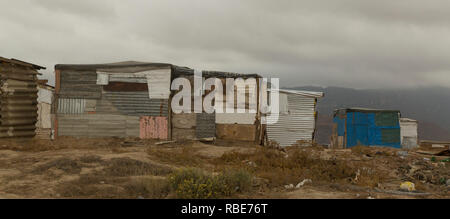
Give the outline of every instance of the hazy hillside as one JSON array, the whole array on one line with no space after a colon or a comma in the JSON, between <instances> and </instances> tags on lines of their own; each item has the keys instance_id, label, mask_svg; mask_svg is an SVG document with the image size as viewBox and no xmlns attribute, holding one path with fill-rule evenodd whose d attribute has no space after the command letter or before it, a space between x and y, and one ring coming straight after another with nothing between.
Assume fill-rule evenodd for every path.
<instances>
[{"instance_id":1,"label":"hazy hillside","mask_svg":"<svg viewBox=\"0 0 450 219\"><path fill-rule=\"evenodd\" d=\"M325 144L329 143L329 137L331 133L332 114L334 109L350 107L361 107L385 109L396 109L401 110L402 116L419 120L419 138L423 139L438 140L450 140L450 88L436 87L396 90L362 90L334 87L323 88L319 87L297 87L292 89L318 91L325 92L325 97L319 100L318 108L319 112L318 130L317 137L319 142Z\"/></svg>"}]
</instances>

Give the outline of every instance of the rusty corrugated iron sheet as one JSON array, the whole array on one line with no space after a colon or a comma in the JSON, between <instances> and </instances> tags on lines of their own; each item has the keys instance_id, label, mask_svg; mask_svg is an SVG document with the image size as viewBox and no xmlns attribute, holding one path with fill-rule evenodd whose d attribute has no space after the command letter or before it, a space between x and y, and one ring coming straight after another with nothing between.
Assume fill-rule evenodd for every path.
<instances>
[{"instance_id":1,"label":"rusty corrugated iron sheet","mask_svg":"<svg viewBox=\"0 0 450 219\"><path fill-rule=\"evenodd\" d=\"M104 92L103 98L111 102L114 107L121 113L125 115L140 116L153 116L157 117L161 116L166 117L168 116L168 109L169 101L166 99L149 99L148 91L143 92Z\"/></svg>"},{"instance_id":2,"label":"rusty corrugated iron sheet","mask_svg":"<svg viewBox=\"0 0 450 219\"><path fill-rule=\"evenodd\" d=\"M215 122L216 118L216 114L214 113L211 114L207 113L200 113L196 115L196 137L199 138L207 138L216 137L216 124Z\"/></svg>"},{"instance_id":3,"label":"rusty corrugated iron sheet","mask_svg":"<svg viewBox=\"0 0 450 219\"><path fill-rule=\"evenodd\" d=\"M43 67L13 59L7 59L0 57L0 137L31 137L35 136L36 123L37 119L37 95L38 91L37 86L37 81L38 69L42 69Z\"/></svg>"},{"instance_id":4,"label":"rusty corrugated iron sheet","mask_svg":"<svg viewBox=\"0 0 450 219\"><path fill-rule=\"evenodd\" d=\"M140 118L140 138L143 139L168 139L168 121L167 117L151 117L145 116Z\"/></svg>"}]
</instances>

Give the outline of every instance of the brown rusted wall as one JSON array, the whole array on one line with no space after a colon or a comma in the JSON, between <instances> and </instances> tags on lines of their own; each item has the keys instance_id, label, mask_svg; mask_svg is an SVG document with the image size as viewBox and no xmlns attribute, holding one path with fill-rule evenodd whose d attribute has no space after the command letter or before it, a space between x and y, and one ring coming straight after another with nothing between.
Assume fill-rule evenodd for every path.
<instances>
[{"instance_id":1,"label":"brown rusted wall","mask_svg":"<svg viewBox=\"0 0 450 219\"><path fill-rule=\"evenodd\" d=\"M181 113L183 114L172 114L172 138L176 140L196 139L195 138L196 114L192 113L188 114Z\"/></svg>"},{"instance_id":2,"label":"brown rusted wall","mask_svg":"<svg viewBox=\"0 0 450 219\"><path fill-rule=\"evenodd\" d=\"M255 141L256 139L256 126L254 125L250 125L228 124L216 124L216 132L217 136L219 139L230 140L251 141Z\"/></svg>"},{"instance_id":3,"label":"brown rusted wall","mask_svg":"<svg viewBox=\"0 0 450 219\"><path fill-rule=\"evenodd\" d=\"M0 91L0 137L34 137L35 133L37 118L37 95L38 91L37 86L37 71L33 66L20 63L5 59L0 59Z\"/></svg>"},{"instance_id":4,"label":"brown rusted wall","mask_svg":"<svg viewBox=\"0 0 450 219\"><path fill-rule=\"evenodd\" d=\"M148 91L148 86L147 84L139 83L133 83L115 82L111 82L107 85L102 87L105 91L118 92L124 92L143 91Z\"/></svg>"},{"instance_id":5,"label":"brown rusted wall","mask_svg":"<svg viewBox=\"0 0 450 219\"><path fill-rule=\"evenodd\" d=\"M159 139L164 140L168 139L168 126L167 117L147 117L145 116L140 118L140 138L143 139Z\"/></svg>"}]
</instances>

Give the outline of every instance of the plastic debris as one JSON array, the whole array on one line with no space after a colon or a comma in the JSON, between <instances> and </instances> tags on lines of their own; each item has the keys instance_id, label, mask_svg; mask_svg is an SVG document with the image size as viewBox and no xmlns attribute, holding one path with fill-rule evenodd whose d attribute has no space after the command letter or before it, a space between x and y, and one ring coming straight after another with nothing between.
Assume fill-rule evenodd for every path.
<instances>
[{"instance_id":1,"label":"plastic debris","mask_svg":"<svg viewBox=\"0 0 450 219\"><path fill-rule=\"evenodd\" d=\"M292 184L288 185L285 185L285 189L293 189L294 187L294 185Z\"/></svg>"},{"instance_id":2,"label":"plastic debris","mask_svg":"<svg viewBox=\"0 0 450 219\"><path fill-rule=\"evenodd\" d=\"M306 179L304 180L298 184L297 184L296 188L301 188L302 187L307 183L312 183L312 180L310 179Z\"/></svg>"},{"instance_id":3,"label":"plastic debris","mask_svg":"<svg viewBox=\"0 0 450 219\"><path fill-rule=\"evenodd\" d=\"M406 151L398 151L397 154L398 156L402 156L403 157L408 156L408 152Z\"/></svg>"},{"instance_id":4,"label":"plastic debris","mask_svg":"<svg viewBox=\"0 0 450 219\"><path fill-rule=\"evenodd\" d=\"M400 187L401 190L411 192L416 190L415 188L415 184L411 182L405 182L401 184Z\"/></svg>"}]
</instances>

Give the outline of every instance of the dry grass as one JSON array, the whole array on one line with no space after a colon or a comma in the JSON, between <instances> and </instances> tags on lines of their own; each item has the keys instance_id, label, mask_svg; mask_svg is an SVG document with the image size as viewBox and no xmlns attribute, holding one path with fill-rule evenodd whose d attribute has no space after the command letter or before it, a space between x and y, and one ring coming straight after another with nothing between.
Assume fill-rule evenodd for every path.
<instances>
[{"instance_id":1,"label":"dry grass","mask_svg":"<svg viewBox=\"0 0 450 219\"><path fill-rule=\"evenodd\" d=\"M171 191L170 186L167 179L163 178L142 178L136 179L131 181L124 186L129 196L134 197L140 197L150 199L162 199L167 197Z\"/></svg>"},{"instance_id":2,"label":"dry grass","mask_svg":"<svg viewBox=\"0 0 450 219\"><path fill-rule=\"evenodd\" d=\"M58 186L56 190L61 197L68 198L97 198L104 199L121 198L125 198L127 195L125 189L119 186L109 185L87 184L81 184L77 181L73 181L71 182L63 183Z\"/></svg>"},{"instance_id":3,"label":"dry grass","mask_svg":"<svg viewBox=\"0 0 450 219\"><path fill-rule=\"evenodd\" d=\"M41 174L47 171L52 168L55 168L64 171L65 173L72 174L79 174L81 171L82 166L75 160L68 158L62 158L54 160L39 166L31 171L33 172L31 173L37 174Z\"/></svg>"},{"instance_id":4,"label":"dry grass","mask_svg":"<svg viewBox=\"0 0 450 219\"><path fill-rule=\"evenodd\" d=\"M100 156L92 155L87 155L89 156L84 156L79 159L81 162L90 164L93 163L102 163L103 161L101 157Z\"/></svg>"},{"instance_id":5,"label":"dry grass","mask_svg":"<svg viewBox=\"0 0 450 219\"><path fill-rule=\"evenodd\" d=\"M62 183L57 188L57 192L62 196L68 198L136 198L140 197L147 198L163 198L168 194L167 183L160 179L143 179L135 180L131 176L160 176L172 173L172 169L167 167L148 163L128 158L115 158L110 160L100 162L106 167L93 173L80 175L79 179ZM93 162L100 160L96 157L87 157L83 159L86 162Z\"/></svg>"},{"instance_id":6,"label":"dry grass","mask_svg":"<svg viewBox=\"0 0 450 219\"><path fill-rule=\"evenodd\" d=\"M313 157L308 153L299 149L290 150L288 154L283 153L277 150L263 148L253 153L249 154L233 152L224 154L221 158L215 160L214 162L217 168L221 169L228 166L237 167L244 167L249 169L258 177L269 180L268 187L276 187L291 184L296 185L304 179L311 179L315 182L344 183L353 183L368 186L375 186L382 179L382 175L373 169L366 169L369 171L360 170L349 163L345 161L333 160L323 160ZM358 174L359 179L355 182L354 180Z\"/></svg>"},{"instance_id":7,"label":"dry grass","mask_svg":"<svg viewBox=\"0 0 450 219\"><path fill-rule=\"evenodd\" d=\"M170 148L156 147L152 147L148 149L147 153L154 158L164 163L168 163L173 165L184 166L195 167L199 167L206 163L207 159L203 157L196 154L196 150L191 146L182 146L184 147Z\"/></svg>"},{"instance_id":8,"label":"dry grass","mask_svg":"<svg viewBox=\"0 0 450 219\"><path fill-rule=\"evenodd\" d=\"M115 158L105 162L106 166L103 170L105 174L109 176L120 177L130 176L149 175L166 175L172 172L171 168L159 165L147 163L129 158Z\"/></svg>"},{"instance_id":9,"label":"dry grass","mask_svg":"<svg viewBox=\"0 0 450 219\"><path fill-rule=\"evenodd\" d=\"M35 152L50 151L68 149L87 149L110 148L116 148L121 147L121 143L127 139L113 138L104 138L90 139L86 138L80 139L72 137L58 137L57 140L31 139L0 139L0 150L8 150L30 152Z\"/></svg>"}]
</instances>

